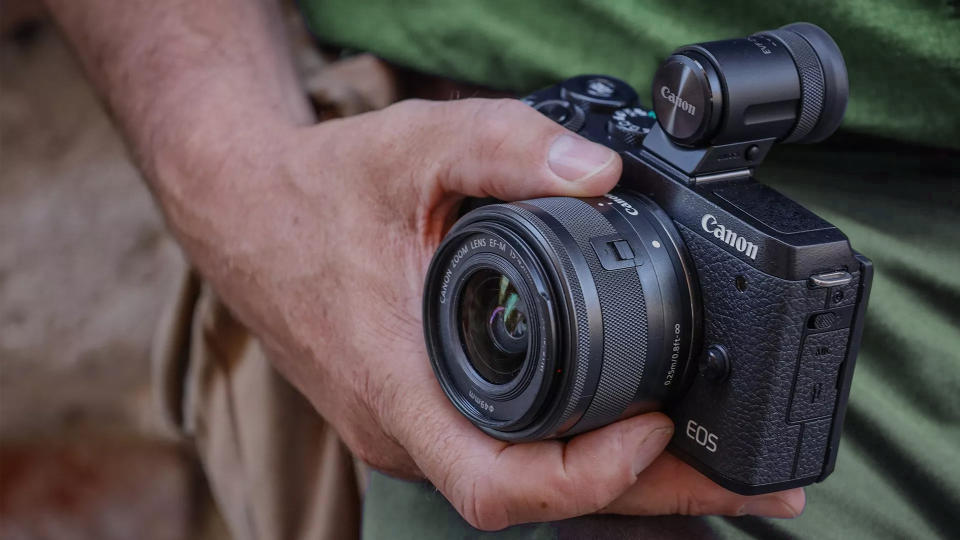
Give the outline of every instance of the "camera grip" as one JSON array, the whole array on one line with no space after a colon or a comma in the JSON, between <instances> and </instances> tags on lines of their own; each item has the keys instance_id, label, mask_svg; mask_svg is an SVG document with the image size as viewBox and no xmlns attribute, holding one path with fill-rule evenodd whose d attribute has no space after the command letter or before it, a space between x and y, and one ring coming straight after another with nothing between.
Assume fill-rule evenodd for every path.
<instances>
[{"instance_id":1,"label":"camera grip","mask_svg":"<svg viewBox=\"0 0 960 540\"><path fill-rule=\"evenodd\" d=\"M811 288L806 281L789 281L762 273L684 226L677 225L691 254L702 287L704 348L719 344L729 353L729 375L719 380L697 375L685 397L669 411L677 426L670 449L726 488L742 493L761 493L812 483L820 477L830 460L832 426L835 421L842 421L843 389L838 389L839 372L849 350L850 318L857 296L858 272L851 283L834 289ZM834 318L816 318L828 307ZM811 328L820 320L831 323L821 328Z\"/></svg>"}]
</instances>

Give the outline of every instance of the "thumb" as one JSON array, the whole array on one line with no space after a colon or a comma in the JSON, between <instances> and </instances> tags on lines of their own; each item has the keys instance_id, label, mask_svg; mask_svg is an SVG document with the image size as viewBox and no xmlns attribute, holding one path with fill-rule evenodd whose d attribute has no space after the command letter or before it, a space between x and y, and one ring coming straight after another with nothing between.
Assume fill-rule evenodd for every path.
<instances>
[{"instance_id":1,"label":"thumb","mask_svg":"<svg viewBox=\"0 0 960 540\"><path fill-rule=\"evenodd\" d=\"M622 165L619 155L605 146L590 141L566 129L519 101L511 99L468 99L432 104L443 111L431 117L442 124L431 130L435 148L441 149L437 158L440 172L436 177L442 192L477 197L493 197L503 200L514 200L544 196L599 196L612 189L619 179Z\"/></svg>"}]
</instances>

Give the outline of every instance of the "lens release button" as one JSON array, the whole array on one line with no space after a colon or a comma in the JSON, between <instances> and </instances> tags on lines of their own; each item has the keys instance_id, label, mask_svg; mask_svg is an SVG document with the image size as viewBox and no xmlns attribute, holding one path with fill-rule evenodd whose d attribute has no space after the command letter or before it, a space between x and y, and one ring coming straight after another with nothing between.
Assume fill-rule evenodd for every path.
<instances>
[{"instance_id":1,"label":"lens release button","mask_svg":"<svg viewBox=\"0 0 960 540\"><path fill-rule=\"evenodd\" d=\"M725 379L729 373L730 367L730 362L728 356L724 347L720 345L710 345L700 359L699 370L700 374L709 380L719 382Z\"/></svg>"}]
</instances>

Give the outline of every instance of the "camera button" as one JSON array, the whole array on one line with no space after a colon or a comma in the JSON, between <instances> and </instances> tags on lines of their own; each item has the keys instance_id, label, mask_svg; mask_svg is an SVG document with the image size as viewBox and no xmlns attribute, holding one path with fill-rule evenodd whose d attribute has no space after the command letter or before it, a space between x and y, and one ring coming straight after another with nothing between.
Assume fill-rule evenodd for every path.
<instances>
[{"instance_id":1,"label":"camera button","mask_svg":"<svg viewBox=\"0 0 960 540\"><path fill-rule=\"evenodd\" d=\"M627 242L623 240L613 241L613 246L618 258L621 260L630 260L634 259L634 254L631 248Z\"/></svg>"},{"instance_id":2,"label":"camera button","mask_svg":"<svg viewBox=\"0 0 960 540\"><path fill-rule=\"evenodd\" d=\"M841 271L813 275L809 277L809 285L813 288L827 288L847 285L852 281L853 277L850 273Z\"/></svg>"},{"instance_id":3,"label":"camera button","mask_svg":"<svg viewBox=\"0 0 960 540\"><path fill-rule=\"evenodd\" d=\"M730 362L725 348L720 345L712 345L707 348L705 352L701 357L698 370L706 379L716 382L720 382L726 378L730 369Z\"/></svg>"},{"instance_id":4,"label":"camera button","mask_svg":"<svg viewBox=\"0 0 960 540\"><path fill-rule=\"evenodd\" d=\"M581 108L565 100L547 100L534 105L535 109L557 123L570 130L576 132L582 128L585 122L585 113Z\"/></svg>"},{"instance_id":5,"label":"camera button","mask_svg":"<svg viewBox=\"0 0 960 540\"><path fill-rule=\"evenodd\" d=\"M561 97L576 102L590 109L601 110L613 110L634 104L639 99L636 91L626 83L613 77L596 75L583 75L568 79L561 84Z\"/></svg>"},{"instance_id":6,"label":"camera button","mask_svg":"<svg viewBox=\"0 0 960 540\"><path fill-rule=\"evenodd\" d=\"M825 330L834 326L839 318L834 312L824 312L811 316L807 325L812 329L819 330Z\"/></svg>"},{"instance_id":7,"label":"camera button","mask_svg":"<svg viewBox=\"0 0 960 540\"><path fill-rule=\"evenodd\" d=\"M633 250L628 241L624 240L622 236L618 234L610 235L593 238L589 241L593 247L600 265L606 270L618 270L630 267L643 265L643 259Z\"/></svg>"}]
</instances>

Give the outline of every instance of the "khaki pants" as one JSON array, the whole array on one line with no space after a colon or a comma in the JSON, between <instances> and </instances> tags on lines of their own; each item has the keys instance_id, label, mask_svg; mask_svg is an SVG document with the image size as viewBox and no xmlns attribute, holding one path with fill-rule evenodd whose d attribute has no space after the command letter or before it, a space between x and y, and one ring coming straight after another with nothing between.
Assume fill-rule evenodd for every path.
<instances>
[{"instance_id":1,"label":"khaki pants","mask_svg":"<svg viewBox=\"0 0 960 540\"><path fill-rule=\"evenodd\" d=\"M269 539L347 539L359 536L360 505L358 468L333 429L315 411L305 398L272 369L257 341L229 314L210 289L186 269L176 299L164 316L155 351L155 382L166 417L177 430L194 442L214 498L232 536L238 540Z\"/></svg>"}]
</instances>

